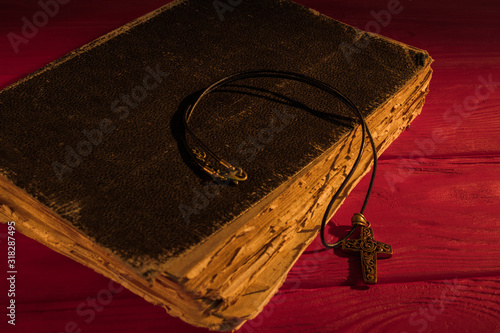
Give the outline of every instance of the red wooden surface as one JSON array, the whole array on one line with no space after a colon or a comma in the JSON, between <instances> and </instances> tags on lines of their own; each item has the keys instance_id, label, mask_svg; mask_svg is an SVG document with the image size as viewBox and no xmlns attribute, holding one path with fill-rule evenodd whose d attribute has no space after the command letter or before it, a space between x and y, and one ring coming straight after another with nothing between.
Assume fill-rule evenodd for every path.
<instances>
[{"instance_id":1,"label":"red wooden surface","mask_svg":"<svg viewBox=\"0 0 500 333\"><path fill-rule=\"evenodd\" d=\"M361 1L299 0L304 4L337 19L360 28L376 28L374 14L391 7L399 10L379 25L382 34L429 51L435 61L431 90L422 114L382 156L372 199L366 213L375 228L375 238L393 245L395 253L392 259L379 262L379 284L368 289L359 285L359 258L322 250L317 238L291 271L284 285L259 317L243 326L243 332L500 332L500 222L498 215L500 208L500 42L500 3L496 1L459 1L401 0L400 5L392 7L396 0ZM0 227L0 267L1 332L207 332L188 325L126 290L120 291L109 300L104 296L111 287L108 279L18 233L16 250L18 271L16 289L17 314L15 327L7 324L6 225ZM58 13L27 42L19 45L19 53L15 52L7 37L10 31L20 35L24 17L31 19L41 8L37 1L0 0L0 89L72 50L164 4L165 0L119 1L74 0L60 6ZM346 225L353 211L358 210L368 179L363 179L331 223ZM100 296L101 303L91 303Z\"/></svg>"}]
</instances>

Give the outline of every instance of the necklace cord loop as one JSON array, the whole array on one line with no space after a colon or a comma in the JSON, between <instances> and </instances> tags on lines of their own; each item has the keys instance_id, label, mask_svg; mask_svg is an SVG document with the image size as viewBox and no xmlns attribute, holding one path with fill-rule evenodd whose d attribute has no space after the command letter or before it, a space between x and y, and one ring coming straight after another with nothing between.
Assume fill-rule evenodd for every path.
<instances>
[{"instance_id":1,"label":"necklace cord loop","mask_svg":"<svg viewBox=\"0 0 500 333\"><path fill-rule=\"evenodd\" d=\"M188 145L186 140L182 141L191 158L200 168L215 179L227 182L233 182L236 184L241 181L245 181L248 177L246 173L243 169L235 167L218 157L199 139L195 135L188 124L191 116L202 99L210 93L236 81L253 78L277 78L301 82L317 88L326 92L342 101L357 117L361 126L362 134L360 148L356 159L348 174L344 179L340 186L332 197L322 218L320 235L323 246L327 248L337 248L354 233L358 226L365 227L370 227L369 222L364 218L363 213L367 205L373 186L377 169L377 150L373 137L359 108L347 97L335 88L328 84L308 76L296 73L283 71L260 70L237 73L226 77L214 83L200 93L195 102L187 107L183 119L183 124L186 131L201 149L191 149ZM341 239L334 243L327 243L325 237L325 231L326 225L331 217L334 204L342 194L357 170L363 155L366 143L366 137L370 138L369 139L373 156L373 166L371 178L363 204L359 213L354 214L352 221L352 227L348 233ZM211 165L206 159L208 155L224 168L221 169Z\"/></svg>"}]
</instances>

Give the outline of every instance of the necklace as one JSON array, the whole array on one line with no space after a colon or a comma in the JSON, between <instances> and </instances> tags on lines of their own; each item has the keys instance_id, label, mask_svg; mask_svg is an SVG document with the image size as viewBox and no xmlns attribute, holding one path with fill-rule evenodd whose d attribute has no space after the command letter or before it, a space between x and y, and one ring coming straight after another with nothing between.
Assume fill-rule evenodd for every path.
<instances>
[{"instance_id":1,"label":"necklace","mask_svg":"<svg viewBox=\"0 0 500 333\"><path fill-rule=\"evenodd\" d=\"M370 131L362 114L358 108L352 101L339 91L326 83L304 75L290 72L265 70L261 71L252 71L239 73L228 76L214 83L202 91L194 102L184 109L183 126L200 148L191 148L185 139L182 143L190 156L200 169L219 182L239 184L237 183L247 180L248 175L242 168L234 166L217 156L200 140L196 136L188 125L191 116L201 100L212 92L234 82L247 79L260 77L267 78L276 78L301 82L322 90L334 96L343 102L358 118L362 131L361 145L356 159L349 173L331 199L323 216L320 234L323 246L330 249L341 247L344 251L360 253L361 259L362 275L364 283L369 284L377 283L377 273L376 264L378 256L390 257L393 252L390 245L374 240L373 231L370 224L363 215L371 193L377 170L377 156L375 143ZM370 183L360 212L354 214L351 220L351 229L343 238L333 243L327 243L325 236L325 228L331 217L331 212L335 203L353 176L358 167L364 152L367 136L369 140L373 154L373 168ZM352 239L350 238L359 227L361 237ZM207 161L207 155L219 164L218 167Z\"/></svg>"}]
</instances>

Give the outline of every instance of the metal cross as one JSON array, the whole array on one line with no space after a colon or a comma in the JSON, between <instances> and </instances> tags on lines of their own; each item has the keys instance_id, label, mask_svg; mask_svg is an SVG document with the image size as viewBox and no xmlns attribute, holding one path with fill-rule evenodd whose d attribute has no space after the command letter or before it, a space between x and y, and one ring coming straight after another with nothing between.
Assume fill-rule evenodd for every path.
<instances>
[{"instance_id":1,"label":"metal cross","mask_svg":"<svg viewBox=\"0 0 500 333\"><path fill-rule=\"evenodd\" d=\"M368 221L365 226L358 224L360 227L360 239L350 239L342 241L342 251L360 252L363 278L364 283L374 284L377 283L377 274L376 265L377 257L380 253L385 258L391 257L393 253L392 247L390 245L380 242L374 240L373 231Z\"/></svg>"}]
</instances>

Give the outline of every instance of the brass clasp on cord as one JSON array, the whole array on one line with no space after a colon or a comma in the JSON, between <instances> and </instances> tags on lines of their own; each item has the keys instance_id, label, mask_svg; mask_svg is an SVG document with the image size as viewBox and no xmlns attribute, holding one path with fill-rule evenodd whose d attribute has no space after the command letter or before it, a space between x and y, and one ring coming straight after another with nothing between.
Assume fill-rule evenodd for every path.
<instances>
[{"instance_id":1,"label":"brass clasp on cord","mask_svg":"<svg viewBox=\"0 0 500 333\"><path fill-rule=\"evenodd\" d=\"M246 172L240 167L237 168L230 164L224 160L217 160L226 170L221 170L216 168L206 160L206 153L203 152L196 149L192 150L201 166L203 170L213 178L218 180L222 182L232 182L237 185L241 181L247 180L248 176Z\"/></svg>"},{"instance_id":2,"label":"brass clasp on cord","mask_svg":"<svg viewBox=\"0 0 500 333\"><path fill-rule=\"evenodd\" d=\"M237 168L223 160L219 161L227 170L214 169L209 165L205 165L203 168L209 175L223 182L227 182L228 181L232 182L237 185L241 181L245 181L248 177L246 172L241 168Z\"/></svg>"},{"instance_id":3,"label":"brass clasp on cord","mask_svg":"<svg viewBox=\"0 0 500 333\"><path fill-rule=\"evenodd\" d=\"M243 169L239 167L237 168L229 164L223 160L220 163L226 167L226 171L217 170L218 172L216 176L217 177L221 180L224 181L231 181L235 183L237 186L238 182L247 180L248 177L247 174Z\"/></svg>"}]
</instances>

